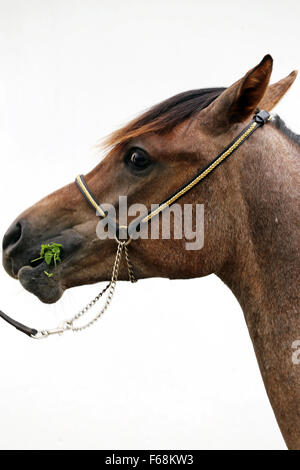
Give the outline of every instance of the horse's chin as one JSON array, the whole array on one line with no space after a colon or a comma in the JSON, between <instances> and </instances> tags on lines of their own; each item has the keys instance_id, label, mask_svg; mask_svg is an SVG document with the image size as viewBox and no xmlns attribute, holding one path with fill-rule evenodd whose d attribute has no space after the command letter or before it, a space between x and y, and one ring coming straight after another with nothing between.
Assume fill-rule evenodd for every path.
<instances>
[{"instance_id":1,"label":"horse's chin","mask_svg":"<svg viewBox=\"0 0 300 470\"><path fill-rule=\"evenodd\" d=\"M47 304L51 304L56 302L60 299L63 294L64 290L59 280L58 275L54 275L52 278L48 278L45 274L43 269L39 269L26 266L21 268L18 274L18 278L22 286L28 291L36 296L42 302Z\"/></svg>"}]
</instances>

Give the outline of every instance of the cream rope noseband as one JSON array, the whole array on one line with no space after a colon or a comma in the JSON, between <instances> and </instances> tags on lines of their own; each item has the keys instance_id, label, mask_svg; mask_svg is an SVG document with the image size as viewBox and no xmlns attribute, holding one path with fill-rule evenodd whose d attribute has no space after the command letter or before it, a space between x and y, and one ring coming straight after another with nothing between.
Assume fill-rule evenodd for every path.
<instances>
[{"instance_id":1,"label":"cream rope noseband","mask_svg":"<svg viewBox=\"0 0 300 470\"><path fill-rule=\"evenodd\" d=\"M255 114L252 120L234 140L214 159L204 168L197 173L194 177L170 196L160 203L158 207L153 211L149 211L147 215L140 217L131 223L126 229L127 237L126 241L119 238L120 228L115 221L108 221L115 227L116 233L117 250L110 281L106 286L89 304L68 320L62 322L57 328L45 330L37 330L26 326L13 319L4 313L0 311L0 317L20 331L35 339L41 339L56 334L60 335L66 331L79 332L93 325L96 321L100 319L109 306L113 296L118 278L123 251L126 259L129 281L136 282L128 252L128 246L131 241L130 230L134 225L135 230L150 221L150 220L183 196L192 189L211 173L241 146L243 142L255 132L258 128L262 126L272 118L267 111L262 110ZM101 219L105 219L108 215L93 195L86 184L83 176L77 176L76 181L77 186L92 208L97 211L97 216ZM82 325L77 325L76 322L92 308L100 299L106 292L106 300L101 310L88 322Z\"/></svg>"}]
</instances>

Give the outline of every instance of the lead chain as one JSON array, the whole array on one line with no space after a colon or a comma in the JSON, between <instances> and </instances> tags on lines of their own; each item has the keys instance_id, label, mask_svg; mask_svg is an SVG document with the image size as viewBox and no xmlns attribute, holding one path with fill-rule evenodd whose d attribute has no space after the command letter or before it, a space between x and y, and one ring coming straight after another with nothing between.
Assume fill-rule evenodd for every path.
<instances>
[{"instance_id":1,"label":"lead chain","mask_svg":"<svg viewBox=\"0 0 300 470\"><path fill-rule=\"evenodd\" d=\"M129 279L131 283L133 283L137 282L137 280L134 274L133 267L129 257L128 248L129 247L125 244L124 243L124 248L125 256L128 272Z\"/></svg>"},{"instance_id":2,"label":"lead chain","mask_svg":"<svg viewBox=\"0 0 300 470\"><path fill-rule=\"evenodd\" d=\"M100 319L107 309L111 302L114 294L116 285L118 278L122 255L124 249L129 279L133 283L137 281L134 274L132 265L129 256L126 241L117 240L118 245L115 259L112 271L111 280L98 295L81 310L69 320L65 321L55 329L51 330L42 330L35 337L36 339L45 338L54 334L61 334L65 331L70 330L74 332L80 332L90 327ZM79 326L74 326L74 322L78 321L82 317L100 300L103 294L108 291L105 303L100 311L87 323Z\"/></svg>"}]
</instances>

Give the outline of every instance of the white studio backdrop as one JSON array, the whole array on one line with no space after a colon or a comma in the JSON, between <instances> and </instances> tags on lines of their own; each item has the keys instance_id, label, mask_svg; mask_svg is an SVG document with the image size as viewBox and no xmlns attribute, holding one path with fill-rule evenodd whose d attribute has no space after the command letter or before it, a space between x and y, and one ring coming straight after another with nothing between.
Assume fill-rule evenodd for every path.
<instances>
[{"instance_id":1,"label":"white studio backdrop","mask_svg":"<svg viewBox=\"0 0 300 470\"><path fill-rule=\"evenodd\" d=\"M32 341L5 324L0 323L0 449L156 449L285 449L284 444L265 392L241 309L230 291L214 276L189 281L145 280L133 285L120 284L110 310L97 326L79 335L71 334L45 341ZM0 0L0 142L1 174L0 197L1 210L0 227L1 237L15 217L45 195L73 180L76 174L89 171L101 158L95 146L100 138L146 108L176 93L190 89L212 86L228 86L269 53L274 57L273 82L300 66L299 47L300 34L299 25L300 4L297 0L281 2L255 0L249 5L241 1L195 1L39 0ZM75 312L95 295L101 286L87 286L67 291L57 305L43 305L0 268L1 308L27 324L37 327L53 326ZM276 110L295 131L299 130L297 111L300 95L300 82L294 86Z\"/></svg>"}]
</instances>

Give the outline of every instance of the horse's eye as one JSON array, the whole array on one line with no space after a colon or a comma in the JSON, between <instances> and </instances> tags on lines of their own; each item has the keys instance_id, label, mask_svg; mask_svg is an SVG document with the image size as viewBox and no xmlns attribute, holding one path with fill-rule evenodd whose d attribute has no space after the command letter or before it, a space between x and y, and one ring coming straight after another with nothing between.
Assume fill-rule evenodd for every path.
<instances>
[{"instance_id":1,"label":"horse's eye","mask_svg":"<svg viewBox=\"0 0 300 470\"><path fill-rule=\"evenodd\" d=\"M147 153L143 150L139 148L133 148L129 150L129 151L126 155L125 160L128 166L131 168L136 171L141 171L147 168L151 163L151 161Z\"/></svg>"}]
</instances>

